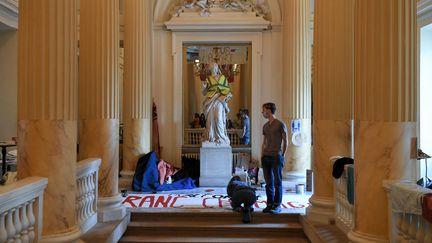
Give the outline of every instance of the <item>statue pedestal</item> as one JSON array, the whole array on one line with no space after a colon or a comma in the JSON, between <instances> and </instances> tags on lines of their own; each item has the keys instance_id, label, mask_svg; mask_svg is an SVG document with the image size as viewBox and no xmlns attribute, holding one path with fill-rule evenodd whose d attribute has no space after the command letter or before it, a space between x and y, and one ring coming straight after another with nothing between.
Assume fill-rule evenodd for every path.
<instances>
[{"instance_id":1,"label":"statue pedestal","mask_svg":"<svg viewBox=\"0 0 432 243\"><path fill-rule=\"evenodd\" d=\"M207 142L203 142L202 146L200 149L200 187L226 187L228 184L232 176L232 149L230 145L218 145L214 143Z\"/></svg>"}]
</instances>

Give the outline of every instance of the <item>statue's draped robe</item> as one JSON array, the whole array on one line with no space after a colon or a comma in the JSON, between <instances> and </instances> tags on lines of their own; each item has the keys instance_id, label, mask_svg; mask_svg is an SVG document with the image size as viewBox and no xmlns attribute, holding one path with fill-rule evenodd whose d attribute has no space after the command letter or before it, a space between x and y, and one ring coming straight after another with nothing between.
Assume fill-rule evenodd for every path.
<instances>
[{"instance_id":1,"label":"statue's draped robe","mask_svg":"<svg viewBox=\"0 0 432 243\"><path fill-rule=\"evenodd\" d=\"M206 119L206 132L204 136L204 141L214 142L220 144L225 144L229 145L230 141L227 133L226 126L227 114L229 110L227 102L232 95L230 91L229 85L227 80L225 76L221 75L217 81L212 75L206 79L206 84L203 90L203 94L206 98L203 103L203 109Z\"/></svg>"}]
</instances>

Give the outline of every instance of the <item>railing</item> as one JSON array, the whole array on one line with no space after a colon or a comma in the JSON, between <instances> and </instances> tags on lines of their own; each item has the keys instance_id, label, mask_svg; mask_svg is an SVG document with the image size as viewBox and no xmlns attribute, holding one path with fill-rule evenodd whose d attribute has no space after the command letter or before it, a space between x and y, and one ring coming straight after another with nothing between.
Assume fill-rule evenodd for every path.
<instances>
[{"instance_id":1,"label":"railing","mask_svg":"<svg viewBox=\"0 0 432 243\"><path fill-rule=\"evenodd\" d=\"M229 138L232 146L242 145L241 144L241 139L239 135L243 133L243 130L241 129L229 129L227 130L228 136Z\"/></svg>"},{"instance_id":2,"label":"railing","mask_svg":"<svg viewBox=\"0 0 432 243\"><path fill-rule=\"evenodd\" d=\"M183 157L190 159L195 159L199 160L200 158L200 154L198 153L183 153L182 156Z\"/></svg>"},{"instance_id":3,"label":"railing","mask_svg":"<svg viewBox=\"0 0 432 243\"><path fill-rule=\"evenodd\" d=\"M238 152L240 153L233 153L232 155L233 161L232 161L234 166L236 165L240 165L246 162L241 160L247 159L245 157L245 155L247 155L247 153ZM184 157L192 159L200 159L200 155L199 153L187 152L186 153L182 153L182 157ZM248 157L250 161L250 154Z\"/></svg>"},{"instance_id":4,"label":"railing","mask_svg":"<svg viewBox=\"0 0 432 243\"><path fill-rule=\"evenodd\" d=\"M201 128L196 128L198 129L185 129L184 132L184 144L185 146L189 146L200 145L205 129ZM243 130L241 129L228 129L227 131L230 142L232 146L242 145L241 144L241 140L239 134L241 134Z\"/></svg>"},{"instance_id":5,"label":"railing","mask_svg":"<svg viewBox=\"0 0 432 243\"><path fill-rule=\"evenodd\" d=\"M77 165L76 180L76 184L77 188L76 193L76 212L78 224L80 228L82 234L84 234L90 229L97 223L97 215L98 181L98 172L101 161L100 159L88 159L80 161Z\"/></svg>"},{"instance_id":6,"label":"railing","mask_svg":"<svg viewBox=\"0 0 432 243\"><path fill-rule=\"evenodd\" d=\"M48 182L47 178L33 177L29 177L13 183L0 187L0 243L5 242L37 242L41 239L42 227L43 205L43 194Z\"/></svg>"},{"instance_id":7,"label":"railing","mask_svg":"<svg viewBox=\"0 0 432 243\"><path fill-rule=\"evenodd\" d=\"M337 227L342 231L347 234L351 230L353 229L354 225L354 205L350 204L348 200L348 192L347 188L348 178L348 167L353 165L345 165L343 174L339 179L335 179L335 222Z\"/></svg>"},{"instance_id":8,"label":"railing","mask_svg":"<svg viewBox=\"0 0 432 243\"><path fill-rule=\"evenodd\" d=\"M205 129L201 128L196 128L198 129L185 129L184 132L185 132L184 137L184 145L188 146L193 145L200 145Z\"/></svg>"},{"instance_id":9,"label":"railing","mask_svg":"<svg viewBox=\"0 0 432 243\"><path fill-rule=\"evenodd\" d=\"M428 193L432 193L432 190L421 187L412 182L404 181L384 181L384 187L387 192L389 209L389 234L390 242L432 242L432 225L422 217L421 199L423 194ZM406 198L404 198L396 195L402 195Z\"/></svg>"}]
</instances>

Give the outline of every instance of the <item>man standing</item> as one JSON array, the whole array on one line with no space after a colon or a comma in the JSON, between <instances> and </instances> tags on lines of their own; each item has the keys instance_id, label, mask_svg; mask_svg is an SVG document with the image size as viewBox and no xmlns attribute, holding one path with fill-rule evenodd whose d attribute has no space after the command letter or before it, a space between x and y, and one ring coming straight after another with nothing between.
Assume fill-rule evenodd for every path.
<instances>
[{"instance_id":1,"label":"man standing","mask_svg":"<svg viewBox=\"0 0 432 243\"><path fill-rule=\"evenodd\" d=\"M245 145L249 145L250 143L250 120L248 114L249 113L247 109L243 109L245 110L241 110L242 126L243 131L241 139L241 143Z\"/></svg>"},{"instance_id":2,"label":"man standing","mask_svg":"<svg viewBox=\"0 0 432 243\"><path fill-rule=\"evenodd\" d=\"M262 211L265 213L271 213L276 214L281 212L281 205L283 193L282 184L282 174L284 163L284 158L287 147L287 130L286 125L275 117L276 107L275 103L265 103L262 107L262 115L269 121L263 125L263 135L264 135L262 147L262 165L264 177L266 184L267 207Z\"/></svg>"}]
</instances>

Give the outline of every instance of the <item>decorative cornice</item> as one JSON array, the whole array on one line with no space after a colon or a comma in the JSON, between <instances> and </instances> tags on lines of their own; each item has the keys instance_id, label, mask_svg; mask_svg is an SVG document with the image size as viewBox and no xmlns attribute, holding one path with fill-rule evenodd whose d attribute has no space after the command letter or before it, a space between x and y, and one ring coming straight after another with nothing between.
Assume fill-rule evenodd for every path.
<instances>
[{"instance_id":1,"label":"decorative cornice","mask_svg":"<svg viewBox=\"0 0 432 243\"><path fill-rule=\"evenodd\" d=\"M0 0L0 23L2 23L4 27L0 27L0 29L17 29L18 27L18 1L16 0Z\"/></svg>"},{"instance_id":2,"label":"decorative cornice","mask_svg":"<svg viewBox=\"0 0 432 243\"><path fill-rule=\"evenodd\" d=\"M422 0L417 3L417 16L419 20L425 19L429 17L432 17L432 0Z\"/></svg>"},{"instance_id":3,"label":"decorative cornice","mask_svg":"<svg viewBox=\"0 0 432 243\"><path fill-rule=\"evenodd\" d=\"M240 12L251 12L257 15L255 16L266 17L270 11L268 5L266 5L264 1L256 2L249 0L194 0L192 1L188 0L184 0L176 5L174 7L171 13L172 17L179 17L182 13L191 11L198 12L200 16L210 16L215 9L224 9L225 11Z\"/></svg>"},{"instance_id":4,"label":"decorative cornice","mask_svg":"<svg viewBox=\"0 0 432 243\"><path fill-rule=\"evenodd\" d=\"M202 0L188 1L184 0L173 8L170 21L165 22L167 29L177 31L239 31L244 30L248 31L255 30L265 30L269 28L271 22L265 19L268 12L265 4L260 5L248 0Z\"/></svg>"}]
</instances>

